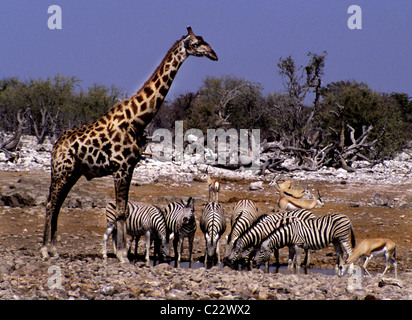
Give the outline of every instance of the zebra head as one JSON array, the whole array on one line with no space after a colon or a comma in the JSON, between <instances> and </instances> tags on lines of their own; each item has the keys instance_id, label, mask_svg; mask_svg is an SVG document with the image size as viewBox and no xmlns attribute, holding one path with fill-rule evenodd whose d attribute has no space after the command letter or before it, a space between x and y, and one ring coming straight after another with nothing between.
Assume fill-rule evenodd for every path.
<instances>
[{"instance_id":1,"label":"zebra head","mask_svg":"<svg viewBox=\"0 0 412 320\"><path fill-rule=\"evenodd\" d=\"M244 249L241 244L242 243L236 242L232 248L231 249L229 253L224 259L224 264L228 266L232 266L233 267L237 262L243 258L245 258L246 254L244 253Z\"/></svg>"},{"instance_id":2,"label":"zebra head","mask_svg":"<svg viewBox=\"0 0 412 320\"><path fill-rule=\"evenodd\" d=\"M195 222L194 209L194 199L191 197L189 197L188 201L182 209L182 221L181 219L182 225L187 225L192 224Z\"/></svg>"},{"instance_id":3,"label":"zebra head","mask_svg":"<svg viewBox=\"0 0 412 320\"><path fill-rule=\"evenodd\" d=\"M171 245L174 238L174 232L173 232L169 235L167 231L166 236L165 236L161 238L160 249L160 253L163 260L164 261L168 261L170 260L171 250Z\"/></svg>"},{"instance_id":4,"label":"zebra head","mask_svg":"<svg viewBox=\"0 0 412 320\"><path fill-rule=\"evenodd\" d=\"M217 246L219 239L220 238L218 233L211 234L208 232L205 233L206 247L206 253L208 257L214 257L216 254Z\"/></svg>"},{"instance_id":5,"label":"zebra head","mask_svg":"<svg viewBox=\"0 0 412 320\"><path fill-rule=\"evenodd\" d=\"M254 268L258 268L263 264L267 262L270 258L272 250L271 249L268 245L266 241L264 241L258 249L255 254L253 262L253 266Z\"/></svg>"}]
</instances>

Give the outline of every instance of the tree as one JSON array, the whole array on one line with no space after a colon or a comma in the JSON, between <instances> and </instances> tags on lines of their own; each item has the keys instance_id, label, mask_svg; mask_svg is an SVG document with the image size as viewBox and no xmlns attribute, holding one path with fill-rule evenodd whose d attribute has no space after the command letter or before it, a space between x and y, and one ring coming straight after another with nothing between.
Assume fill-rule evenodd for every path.
<instances>
[{"instance_id":1,"label":"tree","mask_svg":"<svg viewBox=\"0 0 412 320\"><path fill-rule=\"evenodd\" d=\"M319 106L321 83L321 78L325 64L326 52L324 52L320 55L309 52L307 56L310 58L308 63L304 68L303 66L297 67L294 61L290 56L284 59L280 59L277 65L279 69L279 73L282 77L286 90L286 94L275 94L268 97L272 104L273 116L276 120L274 125L271 129L274 142L264 145L268 150L277 149L284 153L288 153L294 155L299 160L296 168L311 170L317 169L323 164L325 151L329 146L322 145L323 139L323 132L316 118L319 111ZM311 91L315 96L312 106L309 107L304 105L305 98ZM277 165L281 162L272 162Z\"/></svg>"},{"instance_id":2,"label":"tree","mask_svg":"<svg viewBox=\"0 0 412 320\"><path fill-rule=\"evenodd\" d=\"M378 160L392 156L403 148L411 136L407 131L407 123L400 103L391 95L373 91L364 83L358 83L354 81L342 81L329 84L322 90L322 111L319 118L323 125L324 130L329 131L330 135L326 139L331 142L338 140L338 147L335 151L344 152L346 149L346 156L342 154L343 160L349 164L357 159Z\"/></svg>"},{"instance_id":3,"label":"tree","mask_svg":"<svg viewBox=\"0 0 412 320\"><path fill-rule=\"evenodd\" d=\"M74 77L66 77L58 75L51 79L32 79L24 82L20 81L16 78L7 79L0 81L0 128L2 131L15 132L18 128L18 118L17 116L21 109L24 109L29 122L25 127L27 133L34 134L37 138L39 143L43 143L44 139L49 135L55 140L64 130L79 126L85 123L95 120L106 112L116 102L120 92L115 87L109 88L95 84L86 91L82 89L78 92L78 80Z\"/></svg>"}]
</instances>

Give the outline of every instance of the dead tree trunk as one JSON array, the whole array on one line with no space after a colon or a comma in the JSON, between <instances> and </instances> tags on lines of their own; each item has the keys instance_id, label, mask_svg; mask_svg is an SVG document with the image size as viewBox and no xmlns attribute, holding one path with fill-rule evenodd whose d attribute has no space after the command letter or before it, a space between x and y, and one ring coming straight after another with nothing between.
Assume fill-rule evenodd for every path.
<instances>
[{"instance_id":1,"label":"dead tree trunk","mask_svg":"<svg viewBox=\"0 0 412 320\"><path fill-rule=\"evenodd\" d=\"M16 150L19 145L21 137L23 133L23 132L27 127L28 120L26 117L27 110L23 113L21 108L17 114L17 118L18 126L16 131L11 138L4 142L0 144L0 149L2 149L11 152Z\"/></svg>"}]
</instances>

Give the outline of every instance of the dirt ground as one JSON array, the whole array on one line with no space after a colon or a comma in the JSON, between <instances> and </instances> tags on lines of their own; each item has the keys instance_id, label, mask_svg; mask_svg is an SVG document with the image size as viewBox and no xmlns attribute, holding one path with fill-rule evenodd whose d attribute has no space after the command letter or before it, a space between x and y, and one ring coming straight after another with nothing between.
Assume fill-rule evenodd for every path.
<instances>
[{"instance_id":1,"label":"dirt ground","mask_svg":"<svg viewBox=\"0 0 412 320\"><path fill-rule=\"evenodd\" d=\"M364 238L385 237L393 239L397 244L397 253L398 271L412 271L412 185L393 185L361 183L351 183L344 181L337 183L330 183L322 181L296 181L296 185L307 186L313 191L319 189L325 203L324 207L311 210L316 216L334 212L339 212L347 215L353 223L357 243ZM113 182L111 176L87 181L83 177L72 190L60 214L58 226L59 241L58 249L61 256L100 256L102 237L106 228L104 205L114 198ZM6 247L10 245L31 251L35 254L39 253L43 233L45 209L44 202L47 196L50 180L50 174L46 172L0 172L0 194L15 192L17 193L34 195L40 205L20 207L0 206L0 245ZM164 180L151 184L136 185L131 186L130 199L135 201L164 207L170 202L191 196L196 199L195 207L197 222L203 206L207 201L208 192L206 183L198 179L190 183L180 183ZM268 183L264 182L264 190L249 191L250 180L229 181L223 180L219 201L223 204L228 223L235 202L240 199L248 198L256 202L260 212L265 213L274 212L278 196L273 188L268 188ZM312 268L332 268L335 261L335 253L332 245L325 249L312 253ZM204 249L204 240L202 232L198 226L195 242L194 261L203 261ZM384 267L383 258L371 261L369 270L382 271ZM375 194L380 194L382 199L389 204L378 207L374 201ZM283 249L280 256L281 262L286 263L287 249ZM143 253L143 241L141 241L139 252ZM183 251L183 259L187 258L187 251ZM226 234L231 230L229 222Z\"/></svg>"}]
</instances>

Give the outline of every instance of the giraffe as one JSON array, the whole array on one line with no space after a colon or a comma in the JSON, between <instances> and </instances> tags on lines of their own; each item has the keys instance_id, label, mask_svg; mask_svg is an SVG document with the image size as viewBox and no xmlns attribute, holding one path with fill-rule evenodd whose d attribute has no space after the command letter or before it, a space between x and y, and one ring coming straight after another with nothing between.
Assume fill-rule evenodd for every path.
<instances>
[{"instance_id":1,"label":"giraffe","mask_svg":"<svg viewBox=\"0 0 412 320\"><path fill-rule=\"evenodd\" d=\"M194 34L190 26L187 26L188 34L184 36L173 44L160 64L151 76L137 93L117 103L109 109L107 113L92 123L84 125L78 128L65 131L53 146L51 164L51 182L46 207L46 213L44 233L41 253L44 258L52 257L57 258L58 254L55 246L58 217L62 205L71 189L82 175L88 180L113 174L117 215L117 258L122 262L127 262L126 237L126 227L127 207L130 184L134 169L140 158L146 143L144 135L144 130L158 111L182 63L190 56L206 57L214 61L218 60L217 55L210 46L203 38Z\"/></svg>"}]
</instances>

